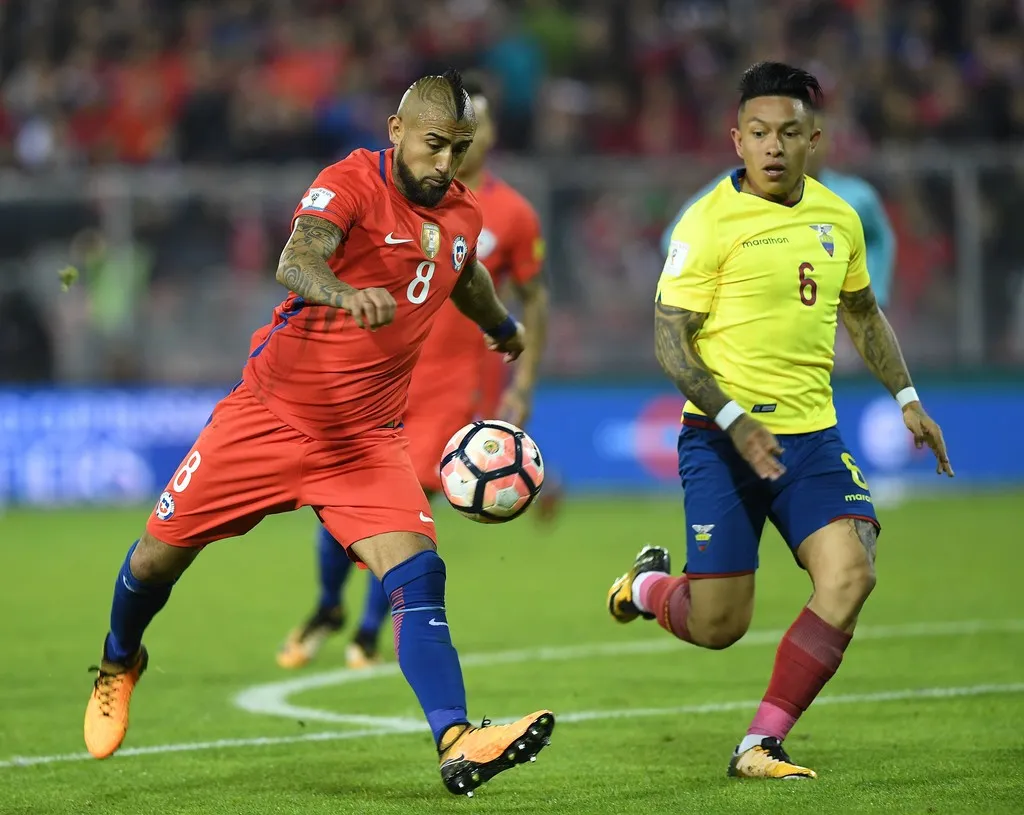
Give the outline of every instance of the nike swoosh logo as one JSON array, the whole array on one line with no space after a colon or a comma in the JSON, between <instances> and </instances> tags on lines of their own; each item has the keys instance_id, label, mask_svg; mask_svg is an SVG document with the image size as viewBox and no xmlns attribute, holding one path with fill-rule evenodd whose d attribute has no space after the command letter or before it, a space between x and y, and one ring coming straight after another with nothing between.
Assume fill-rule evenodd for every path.
<instances>
[{"instance_id":1,"label":"nike swoosh logo","mask_svg":"<svg viewBox=\"0 0 1024 815\"><path fill-rule=\"evenodd\" d=\"M407 243L412 241L414 239L399 239L395 238L393 232L389 232L385 237L385 243L389 245L395 245Z\"/></svg>"},{"instance_id":2,"label":"nike swoosh logo","mask_svg":"<svg viewBox=\"0 0 1024 815\"><path fill-rule=\"evenodd\" d=\"M449 627L447 622L438 622L435 618L431 618L428 623L429 625L437 627Z\"/></svg>"},{"instance_id":3,"label":"nike swoosh logo","mask_svg":"<svg viewBox=\"0 0 1024 815\"><path fill-rule=\"evenodd\" d=\"M430 517L426 515L421 511L419 514L419 519L424 523L429 523L433 524L435 522Z\"/></svg>"}]
</instances>

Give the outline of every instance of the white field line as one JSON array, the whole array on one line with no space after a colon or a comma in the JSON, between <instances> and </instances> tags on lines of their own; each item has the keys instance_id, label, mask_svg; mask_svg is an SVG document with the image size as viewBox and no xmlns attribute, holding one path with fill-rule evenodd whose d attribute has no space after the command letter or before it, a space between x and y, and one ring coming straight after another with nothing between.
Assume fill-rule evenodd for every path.
<instances>
[{"instance_id":1,"label":"white field line","mask_svg":"<svg viewBox=\"0 0 1024 815\"><path fill-rule=\"evenodd\" d=\"M114 756L114 760L136 756L237 748L271 746L377 737L426 731L426 726L420 721L415 726L400 730L387 728L338 731L326 731L288 737L259 737L159 745L122 749ZM874 693L818 697L814 706L872 703L926 699L946 699L1024 693L1024 683L1009 684L985 684L956 687L943 687L897 690ZM681 715L697 715L755 709L761 700L750 700L671 707L589 711L557 715L559 724L627 718ZM89 754L84 752L55 755L23 757L16 756L0 762L0 769L35 765L93 760Z\"/></svg>"},{"instance_id":2,"label":"white field line","mask_svg":"<svg viewBox=\"0 0 1024 815\"><path fill-rule=\"evenodd\" d=\"M371 726L362 729L316 732L295 736L246 738L158 745L121 749L114 758L183 752L282 745L365 738L423 731L425 726L421 719L348 715L290 706L286 699L293 694L315 688L363 681L400 674L398 666L392 663L360 671L338 670L255 687L242 691L233 699L236 705L250 712ZM629 654L656 653L680 649L680 644L669 637L630 643L609 643L562 647L547 647L467 656L461 660L463 666L483 666L543 661L561 661ZM911 624L895 626L863 627L857 631L857 640L911 639L997 632L1015 633L1024 631L1024 620L1007 620ZM962 687L909 689L867 694L827 696L816 699L815 706L1024 693L1024 683L998 685L982 684ZM593 711L559 714L558 721L562 724L620 718L710 714L757 708L759 699L671 707ZM41 756L16 756L0 761L0 769L92 760L87 752ZM751 632L735 646L775 644L784 631Z\"/></svg>"},{"instance_id":3,"label":"white field line","mask_svg":"<svg viewBox=\"0 0 1024 815\"><path fill-rule=\"evenodd\" d=\"M251 687L240 692L233 700L235 705L248 712L300 720L374 727L404 732L411 727L419 727L421 719L382 717L348 714L291 704L288 699L296 694L313 689L376 680L383 677L400 675L399 666L394 662L358 671L339 669ZM611 657L640 654L652 654L673 651L685 656L688 648L670 636L655 639L616 643L597 643L559 647L548 647L471 655L460 660L463 668L540 662L569 661L606 656ZM897 639L912 639L996 632L1024 632L1024 620L974 621L926 623L858 628L854 641ZM777 645L785 631L752 631L732 647L767 645Z\"/></svg>"}]
</instances>

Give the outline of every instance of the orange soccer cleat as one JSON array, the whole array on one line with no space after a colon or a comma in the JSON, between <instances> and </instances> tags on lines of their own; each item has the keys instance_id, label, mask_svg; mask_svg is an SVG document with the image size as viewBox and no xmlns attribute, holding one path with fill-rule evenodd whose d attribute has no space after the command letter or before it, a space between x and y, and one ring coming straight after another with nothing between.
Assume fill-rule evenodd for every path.
<instances>
[{"instance_id":1,"label":"orange soccer cleat","mask_svg":"<svg viewBox=\"0 0 1024 815\"><path fill-rule=\"evenodd\" d=\"M135 687L148 665L148 652L142 646L130 665L121 665L104 660L99 667L92 667L89 671L96 671L97 675L87 707L84 723L84 738L88 750L95 758L102 759L111 756L121 745L128 729L130 701Z\"/></svg>"},{"instance_id":2,"label":"orange soccer cleat","mask_svg":"<svg viewBox=\"0 0 1024 815\"><path fill-rule=\"evenodd\" d=\"M793 763L777 738L767 736L759 744L733 756L728 767L728 776L743 778L791 779L816 778L816 774L813 770Z\"/></svg>"},{"instance_id":3,"label":"orange soccer cleat","mask_svg":"<svg viewBox=\"0 0 1024 815\"><path fill-rule=\"evenodd\" d=\"M498 774L518 764L536 759L536 755L549 743L555 720L552 711L542 710L529 715L513 723L495 726L485 719L480 727L464 726L451 743L440 749L440 770L443 782L451 793L471 797L475 789Z\"/></svg>"}]
</instances>

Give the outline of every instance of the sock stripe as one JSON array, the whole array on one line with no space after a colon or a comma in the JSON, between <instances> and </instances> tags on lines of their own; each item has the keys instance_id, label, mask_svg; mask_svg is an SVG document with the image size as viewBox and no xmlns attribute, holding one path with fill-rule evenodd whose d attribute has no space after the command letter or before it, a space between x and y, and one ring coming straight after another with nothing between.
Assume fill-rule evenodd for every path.
<instances>
[{"instance_id":1,"label":"sock stripe","mask_svg":"<svg viewBox=\"0 0 1024 815\"><path fill-rule=\"evenodd\" d=\"M402 608L393 609L391 613L393 618L405 613L426 611L437 612L437 611L446 612L446 606L420 606L422 607Z\"/></svg>"}]
</instances>

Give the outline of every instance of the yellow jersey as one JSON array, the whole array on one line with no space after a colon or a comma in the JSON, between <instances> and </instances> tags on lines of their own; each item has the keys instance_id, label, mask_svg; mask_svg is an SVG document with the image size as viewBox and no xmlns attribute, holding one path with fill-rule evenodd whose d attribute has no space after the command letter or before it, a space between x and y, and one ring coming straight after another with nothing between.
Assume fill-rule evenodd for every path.
<instances>
[{"instance_id":1,"label":"yellow jersey","mask_svg":"<svg viewBox=\"0 0 1024 815\"><path fill-rule=\"evenodd\" d=\"M673 231L668 254L658 285L657 301L665 305L709 315L696 337L696 350L725 393L774 432L784 434L814 432L837 424L831 386L840 291L858 291L869 285L863 227L853 207L808 176L799 202L786 206L741 191L742 170L737 170L687 210ZM694 404L687 402L685 412L702 413Z\"/></svg>"}]
</instances>

